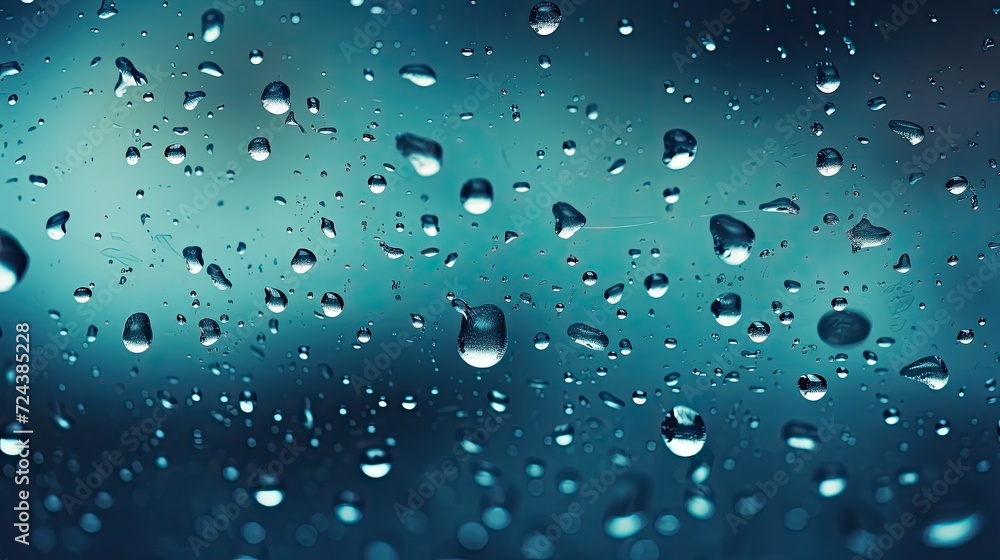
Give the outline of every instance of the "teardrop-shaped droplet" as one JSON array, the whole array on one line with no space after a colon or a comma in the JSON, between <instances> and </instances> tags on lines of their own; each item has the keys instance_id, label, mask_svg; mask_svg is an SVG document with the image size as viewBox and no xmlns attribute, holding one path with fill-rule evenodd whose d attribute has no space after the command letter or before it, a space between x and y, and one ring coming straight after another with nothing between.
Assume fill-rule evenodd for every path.
<instances>
[{"instance_id":1,"label":"teardrop-shaped droplet","mask_svg":"<svg viewBox=\"0 0 1000 560\"><path fill-rule=\"evenodd\" d=\"M271 287L265 287L265 304L268 309L275 313L279 313L285 310L288 303L288 299L284 292L277 288Z\"/></svg>"},{"instance_id":2,"label":"teardrop-shaped droplet","mask_svg":"<svg viewBox=\"0 0 1000 560\"><path fill-rule=\"evenodd\" d=\"M145 313L137 312L128 317L125 323L122 337L123 343L127 350L134 353L140 353L145 351L151 346L153 335L149 318Z\"/></svg>"},{"instance_id":3,"label":"teardrop-shaped droplet","mask_svg":"<svg viewBox=\"0 0 1000 560\"><path fill-rule=\"evenodd\" d=\"M760 204L758 208L762 211L766 212L783 213L792 215L796 215L800 212L800 208L798 204L792 200L786 197L781 197L769 202Z\"/></svg>"},{"instance_id":4,"label":"teardrop-shaped droplet","mask_svg":"<svg viewBox=\"0 0 1000 560\"><path fill-rule=\"evenodd\" d=\"M563 202L556 202L552 208L552 212L555 218L555 231L558 236L563 239L568 239L585 226L586 222L585 216L574 207L567 203Z\"/></svg>"},{"instance_id":5,"label":"teardrop-shaped droplet","mask_svg":"<svg viewBox=\"0 0 1000 560\"><path fill-rule=\"evenodd\" d=\"M266 86L261 95L261 102L264 109L270 113L277 115L281 115L289 111L291 106L290 95L290 89L286 84L280 81L273 81Z\"/></svg>"},{"instance_id":6,"label":"teardrop-shaped droplet","mask_svg":"<svg viewBox=\"0 0 1000 560\"><path fill-rule=\"evenodd\" d=\"M290 263L292 270L297 273L302 274L307 272L317 263L317 258L313 252L304 248L299 248Z\"/></svg>"},{"instance_id":7,"label":"teardrop-shaped droplet","mask_svg":"<svg viewBox=\"0 0 1000 560\"><path fill-rule=\"evenodd\" d=\"M680 457L691 457L701 451L705 444L707 437L707 430L703 418L694 410L686 406L678 405L667 412L661 426L661 432L665 445L671 452Z\"/></svg>"},{"instance_id":8,"label":"teardrop-shaped droplet","mask_svg":"<svg viewBox=\"0 0 1000 560\"><path fill-rule=\"evenodd\" d=\"M944 388L948 382L949 376L948 368L943 360L937 356L928 356L917 360L901 369L899 374L903 377L921 382L934 390L940 390Z\"/></svg>"},{"instance_id":9,"label":"teardrop-shaped droplet","mask_svg":"<svg viewBox=\"0 0 1000 560\"><path fill-rule=\"evenodd\" d=\"M613 305L617 304L623 296L625 287L624 283L616 283L605 290L604 295L605 300L610 304Z\"/></svg>"},{"instance_id":10,"label":"teardrop-shaped droplet","mask_svg":"<svg viewBox=\"0 0 1000 560\"><path fill-rule=\"evenodd\" d=\"M567 334L573 342L592 350L602 351L606 349L610 342L608 336L599 329L583 323L573 323L567 329Z\"/></svg>"},{"instance_id":11,"label":"teardrop-shaped droplet","mask_svg":"<svg viewBox=\"0 0 1000 560\"><path fill-rule=\"evenodd\" d=\"M713 238L715 253L724 263L735 266L744 263L751 255L751 251L755 238L755 233L747 224L729 215L721 214L712 217L710 221L710 232Z\"/></svg>"},{"instance_id":12,"label":"teardrop-shaped droplet","mask_svg":"<svg viewBox=\"0 0 1000 560\"><path fill-rule=\"evenodd\" d=\"M126 151L125 160L128 165L135 165L139 163L140 159L140 153L139 149L134 146L129 146Z\"/></svg>"},{"instance_id":13,"label":"teardrop-shaped droplet","mask_svg":"<svg viewBox=\"0 0 1000 560\"><path fill-rule=\"evenodd\" d=\"M460 298L456 298L452 301L452 305L462 316L461 325L457 341L458 353L465 362L474 367L482 369L492 367L501 361L507 349L507 332L505 316L502 310L497 306L490 304L472 307Z\"/></svg>"}]
</instances>

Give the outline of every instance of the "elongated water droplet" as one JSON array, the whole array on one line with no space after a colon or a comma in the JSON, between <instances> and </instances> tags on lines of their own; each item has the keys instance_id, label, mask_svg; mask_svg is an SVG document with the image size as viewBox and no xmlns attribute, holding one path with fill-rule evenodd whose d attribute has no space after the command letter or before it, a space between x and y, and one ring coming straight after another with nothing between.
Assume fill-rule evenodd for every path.
<instances>
[{"instance_id":1,"label":"elongated water droplet","mask_svg":"<svg viewBox=\"0 0 1000 560\"><path fill-rule=\"evenodd\" d=\"M906 140L912 145L916 145L923 141L925 134L923 127L913 122L902 120L891 120L888 125L890 130Z\"/></svg>"},{"instance_id":2,"label":"elongated water droplet","mask_svg":"<svg viewBox=\"0 0 1000 560\"><path fill-rule=\"evenodd\" d=\"M202 14L202 37L204 42L209 43L216 41L222 34L224 22L224 16L218 9L209 9Z\"/></svg>"},{"instance_id":3,"label":"elongated water droplet","mask_svg":"<svg viewBox=\"0 0 1000 560\"><path fill-rule=\"evenodd\" d=\"M608 336L599 329L583 323L573 323L567 329L567 334L573 342L592 350L602 351L606 349L610 342Z\"/></svg>"},{"instance_id":4,"label":"elongated water droplet","mask_svg":"<svg viewBox=\"0 0 1000 560\"><path fill-rule=\"evenodd\" d=\"M204 265L204 261L201 248L197 246L188 246L181 251L188 271L192 274L198 274Z\"/></svg>"},{"instance_id":5,"label":"elongated water droplet","mask_svg":"<svg viewBox=\"0 0 1000 560\"><path fill-rule=\"evenodd\" d=\"M864 215L857 224L847 231L846 234L851 242L852 249L852 253L855 253L862 249L877 247L885 244L891 239L892 235L891 231L883 227L875 226L868 220L867 215Z\"/></svg>"},{"instance_id":6,"label":"elongated water droplet","mask_svg":"<svg viewBox=\"0 0 1000 560\"><path fill-rule=\"evenodd\" d=\"M127 57L118 57L115 62L116 66L119 71L119 75L115 88L115 93L117 97L122 98L129 87L145 85L148 81L145 75L137 70L133 63Z\"/></svg>"},{"instance_id":7,"label":"elongated water droplet","mask_svg":"<svg viewBox=\"0 0 1000 560\"><path fill-rule=\"evenodd\" d=\"M224 274L220 266L214 263L207 266L207 273L211 279L214 286L220 290L227 290L232 288L232 284Z\"/></svg>"},{"instance_id":8,"label":"elongated water droplet","mask_svg":"<svg viewBox=\"0 0 1000 560\"><path fill-rule=\"evenodd\" d=\"M941 390L947 385L949 377L948 369L944 361L939 356L928 356L917 360L901 369L899 374L903 377L921 382L934 390Z\"/></svg>"},{"instance_id":9,"label":"elongated water droplet","mask_svg":"<svg viewBox=\"0 0 1000 560\"><path fill-rule=\"evenodd\" d=\"M428 87L435 84L437 80L436 74L432 68L424 64L409 64L402 67L399 71L400 77L420 87Z\"/></svg>"},{"instance_id":10,"label":"elongated water droplet","mask_svg":"<svg viewBox=\"0 0 1000 560\"><path fill-rule=\"evenodd\" d=\"M871 323L866 317L854 311L845 310L843 311L829 311L820 318L817 329L819 337L826 344L836 347L849 347L864 341L871 332Z\"/></svg>"}]
</instances>

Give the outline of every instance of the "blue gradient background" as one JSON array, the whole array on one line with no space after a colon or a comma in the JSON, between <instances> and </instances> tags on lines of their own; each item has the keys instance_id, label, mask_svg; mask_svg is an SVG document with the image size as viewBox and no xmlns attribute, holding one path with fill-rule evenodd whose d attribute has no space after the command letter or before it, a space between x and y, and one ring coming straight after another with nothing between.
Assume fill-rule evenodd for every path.
<instances>
[{"instance_id":1,"label":"blue gradient background","mask_svg":"<svg viewBox=\"0 0 1000 560\"><path fill-rule=\"evenodd\" d=\"M563 2L564 22L552 36L536 36L526 23L533 2L390 2L388 18L342 1L220 1L226 29L214 44L200 40L200 17L208 2L121 2L119 15L99 21L95 2L50 2L36 34L26 25L46 3L4 2L5 60L18 60L23 72L0 81L0 92L20 99L2 110L4 188L0 194L0 226L18 239L32 260L23 282L0 298L0 361L13 363L15 322L32 324L32 547L12 544L13 458L3 462L0 556L15 558L391 558L375 540L389 544L399 558L520 558L524 541L580 501L579 530L554 541L554 558L634 558L653 541L661 558L852 558L847 536L859 528L880 536L953 461L984 466L966 474L886 552L884 558L986 558L997 529L997 414L986 381L997 374L994 334L995 198L995 105L988 104L997 51L981 49L996 20L989 3L927 1L887 36L873 22L892 19L894 3L831 1L785 8L785 2ZM684 492L691 462L665 450L659 431L664 411L680 403L698 409L707 424L715 516L699 521L684 511ZM852 437L831 439L745 526L730 530L735 495L792 468L780 429L789 420L841 423ZM308 449L283 469L284 501L274 509L252 504L197 556L188 541L258 470L279 457L287 436ZM506 313L510 347L498 366L477 372L459 359L455 343L461 319L445 296L450 289L473 305L496 304ZM494 462L513 521L480 551L464 550L455 535L495 495L474 484L473 461ZM135 476L127 483L115 474L99 486L115 503L103 509L90 497L71 512L46 510L44 497L69 495L105 453L119 451ZM872 319L873 334L858 348L839 350L819 341L815 325L837 295ZM707 221L720 212L745 220L758 234L752 258L738 268L715 258ZM573 468L584 481L608 472L611 450L628 450L633 463L595 503L557 491L557 473ZM981 534L958 549L932 549L920 543L923 526L955 514L980 513ZM405 132L436 138L444 148L443 169L431 178L418 177L395 149L394 137ZM455 450L456 432L488 426L490 390L508 394L511 407L476 457ZM417 527L401 523L394 509L448 460L459 470L419 511ZM941 392L899 377L897 364L935 353L948 363L952 378ZM564 333L573 322L587 322L635 349L615 360L573 344ZM699 140L692 166L673 172L661 163L663 132L683 127ZM132 452L122 435L155 414L160 390L179 399L158 437ZM602 523L617 501L639 503L647 525L628 541L608 537ZM288 83L301 132L260 108L260 91L273 79ZM853 254L845 233L864 213L894 234L887 245ZM488 177L496 192L492 210L478 217L463 212L458 188L470 177ZM120 339L124 320L140 310L152 318L154 345L140 356L127 353ZM195 244L232 280L233 290L217 291L205 273L189 275L179 252ZM817 497L811 473L826 463L843 463L850 474L846 491L832 500ZM734 14L715 51L684 60L689 43L727 8ZM556 237L550 206L559 199L584 212L589 224L568 241ZM393 438L391 473L373 481L357 467L362 450ZM115 57L128 56L151 81L118 99L114 95ZM736 327L720 328L707 309L726 290L743 296L743 318ZM347 527L332 512L344 489L364 497L364 520ZM829 379L827 399L809 403L794 384L807 371ZM980 210L948 193L943 181L961 173L977 185ZM226 315L223 339L207 350L198 343L198 319ZM926 141L914 147L888 130L889 119L913 120L928 130ZM846 167L833 178L815 172L815 152L828 146L842 152ZM814 87L817 61L836 64L844 84L824 97ZM399 79L400 66L429 63L439 82L423 89ZM795 216L759 212L756 205L793 194L803 211ZM323 292L338 291L347 303L339 318L315 318ZM652 271L669 275L670 289L661 300L647 297L641 282ZM264 286L281 288L291 303L278 316L264 308ZM303 276L288 265L300 246L316 252L320 262ZM71 212L65 239L52 241L44 221L63 209ZM245 145L256 135L269 138L273 154L263 163L248 158ZM744 329L753 320L768 320L773 332L764 344L751 343ZM908 177L915 156L927 178L895 195L890 186ZM652 526L662 512L681 519L678 534L664 538ZM250 521L267 528L267 540L251 546L239 532ZM568 421L576 430L571 446L554 445L552 428ZM15 391L7 376L0 419L10 429ZM182 166L166 163L162 149L176 141L188 149ZM792 507L809 512L805 530L786 529L784 518ZM441 234L430 239L419 228L422 213L440 217ZM792 328L782 327L770 308L775 299L796 315ZM623 301L609 306L602 292L617 281L627 283ZM242 413L235 400L244 389L258 394L254 412ZM317 528L317 544L299 545L295 532L308 523ZM94 535L79 528L82 514L95 513L104 526ZM126 148L151 142L137 166L125 165ZM184 90L208 93L195 111L183 110ZM385 174L389 187L376 196L366 186L371 174ZM904 251L913 258L913 271L901 275L890 268ZM546 463L539 485L524 473L531 458ZM896 497L884 505L873 497L882 476ZM974 328L977 339L967 347L954 341L958 329ZM601 390L627 401L622 411L601 404ZM94 283L94 299L78 305L73 290ZM378 239L407 252L398 261L385 258ZM206 59L225 69L220 79L197 72ZM550 348L538 352L531 341L540 330L553 338ZM897 475L912 469L921 477L915 486L900 486ZM338 224L335 240L320 233L321 216ZM661 192L679 186L680 202L667 209ZM889 106L873 113L865 101L881 94ZM615 23L631 17L636 31L622 37ZM883 423L889 406L902 411L899 425ZM945 438L932 432L940 417L952 424ZM61 429L53 419L60 406L73 427ZM358 346L355 332L369 326L372 342ZM319 115L305 111L310 95L321 100ZM786 278L802 282L799 294L783 290ZM561 153L565 139L578 143L575 157ZM580 280L587 269L600 275L592 288ZM260 66L247 60L254 47L266 53ZM606 171L619 157L628 163L617 176ZM650 396L641 407L628 398L638 389ZM45 189L30 184L29 173L49 178ZM426 317L424 330L411 327L410 313ZM94 344L83 337L91 323L100 329ZM862 350L876 351L879 364L866 365ZM227 465L240 470L236 482L222 478ZM681 372L677 393L662 378ZM875 347L882 335L897 339L893 348ZM583 114L589 102L600 107L596 121ZM841 217L836 227L822 224L828 211ZM315 427L303 426L306 398ZM517 180L533 185L528 193L513 192ZM808 132L816 120L826 128L819 138ZM405 396L416 397L416 410L401 408ZM521 236L505 245L507 229Z\"/></svg>"}]
</instances>

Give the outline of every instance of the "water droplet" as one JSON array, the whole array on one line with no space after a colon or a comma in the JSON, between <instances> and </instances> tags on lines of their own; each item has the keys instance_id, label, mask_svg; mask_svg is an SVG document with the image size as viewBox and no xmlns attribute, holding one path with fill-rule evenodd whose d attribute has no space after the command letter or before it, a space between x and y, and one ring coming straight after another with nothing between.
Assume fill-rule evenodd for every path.
<instances>
[{"instance_id":1,"label":"water droplet","mask_svg":"<svg viewBox=\"0 0 1000 560\"><path fill-rule=\"evenodd\" d=\"M153 335L149 318L145 313L139 312L133 314L127 318L124 325L124 329L122 337L123 343L127 350L134 353L140 353L146 351L150 346L152 341Z\"/></svg>"},{"instance_id":2,"label":"water droplet","mask_svg":"<svg viewBox=\"0 0 1000 560\"><path fill-rule=\"evenodd\" d=\"M561 10L555 3L544 1L535 5L531 10L529 14L529 24L532 30L543 37L552 34L559 26L562 20Z\"/></svg>"},{"instance_id":3,"label":"water droplet","mask_svg":"<svg viewBox=\"0 0 1000 560\"><path fill-rule=\"evenodd\" d=\"M943 360L937 356L928 356L917 360L901 369L899 374L903 377L923 383L934 390L940 390L944 388L948 382L949 376L948 368Z\"/></svg>"},{"instance_id":4,"label":"water droplet","mask_svg":"<svg viewBox=\"0 0 1000 560\"><path fill-rule=\"evenodd\" d=\"M697 149L697 141L690 133L683 129L673 129L666 132L663 139L664 147L663 162L669 169L678 170L688 167L693 161L696 155Z\"/></svg>"},{"instance_id":5,"label":"water droplet","mask_svg":"<svg viewBox=\"0 0 1000 560\"><path fill-rule=\"evenodd\" d=\"M826 176L831 176L835 175L842 169L844 162L840 153L836 150L832 148L825 148L818 151L816 159L816 168L821 175Z\"/></svg>"},{"instance_id":6,"label":"water droplet","mask_svg":"<svg viewBox=\"0 0 1000 560\"><path fill-rule=\"evenodd\" d=\"M224 22L224 16L219 10L213 9L209 9L202 14L202 37L204 42L209 43L216 41L222 34Z\"/></svg>"},{"instance_id":7,"label":"water droplet","mask_svg":"<svg viewBox=\"0 0 1000 560\"><path fill-rule=\"evenodd\" d=\"M583 323L572 323L567 330L567 335L576 343L592 350L604 351L610 343L608 336L599 329Z\"/></svg>"},{"instance_id":8,"label":"water droplet","mask_svg":"<svg viewBox=\"0 0 1000 560\"><path fill-rule=\"evenodd\" d=\"M507 330L505 317L503 311L495 305L487 304L471 308L462 298L456 298L452 301L452 305L462 317L460 329L457 341L458 353L465 362L473 367L484 369L492 367L500 362L507 350Z\"/></svg>"},{"instance_id":9,"label":"water droplet","mask_svg":"<svg viewBox=\"0 0 1000 560\"><path fill-rule=\"evenodd\" d=\"M841 80L837 68L830 62L819 62L817 66L816 88L824 94L830 94L836 91L841 86Z\"/></svg>"},{"instance_id":10,"label":"water droplet","mask_svg":"<svg viewBox=\"0 0 1000 560\"><path fill-rule=\"evenodd\" d=\"M738 294L731 292L727 292L717 297L711 304L710 310L717 322L723 326L732 326L738 323L742 315L742 299Z\"/></svg>"},{"instance_id":11,"label":"water droplet","mask_svg":"<svg viewBox=\"0 0 1000 560\"><path fill-rule=\"evenodd\" d=\"M265 137L254 137L248 144L248 153L251 158L256 161L264 161L270 156L271 150L269 142Z\"/></svg>"},{"instance_id":12,"label":"water droplet","mask_svg":"<svg viewBox=\"0 0 1000 560\"><path fill-rule=\"evenodd\" d=\"M844 311L829 311L821 317L817 327L819 338L828 345L836 347L849 347L864 341L871 332L871 324L869 320L858 312L846 310Z\"/></svg>"},{"instance_id":13,"label":"water droplet","mask_svg":"<svg viewBox=\"0 0 1000 560\"><path fill-rule=\"evenodd\" d=\"M493 188L491 184L488 180L481 178L473 178L465 182L462 186L460 193L460 199L463 206L467 212L476 215L480 215L486 212L491 208L493 201Z\"/></svg>"},{"instance_id":14,"label":"water droplet","mask_svg":"<svg viewBox=\"0 0 1000 560\"><path fill-rule=\"evenodd\" d=\"M321 299L321 305L324 316L332 318L339 316L342 312L344 307L344 300L337 292L325 292Z\"/></svg>"},{"instance_id":15,"label":"water droplet","mask_svg":"<svg viewBox=\"0 0 1000 560\"><path fill-rule=\"evenodd\" d=\"M428 87L435 84L437 80L436 74L432 68L423 64L409 64L402 67L399 71L399 75L403 78L420 87Z\"/></svg>"},{"instance_id":16,"label":"water droplet","mask_svg":"<svg viewBox=\"0 0 1000 560\"><path fill-rule=\"evenodd\" d=\"M585 226L586 222L586 217L575 208L569 204L564 202L556 202L551 209L555 219L555 231L558 236L563 239L568 239Z\"/></svg>"},{"instance_id":17,"label":"water droplet","mask_svg":"<svg viewBox=\"0 0 1000 560\"><path fill-rule=\"evenodd\" d=\"M900 120L891 120L888 125L890 130L906 140L912 145L916 145L923 141L925 133L923 127L910 121Z\"/></svg>"},{"instance_id":18,"label":"water droplet","mask_svg":"<svg viewBox=\"0 0 1000 560\"><path fill-rule=\"evenodd\" d=\"M825 378L817 374L805 374L800 376L798 383L798 387L800 392L805 399L811 401L817 401L821 399L825 396L827 389L827 382Z\"/></svg>"},{"instance_id":19,"label":"water droplet","mask_svg":"<svg viewBox=\"0 0 1000 560\"><path fill-rule=\"evenodd\" d=\"M299 274L304 274L313 268L317 261L315 254L311 251L304 248L299 248L291 260L290 265L293 271Z\"/></svg>"},{"instance_id":20,"label":"water droplet","mask_svg":"<svg viewBox=\"0 0 1000 560\"><path fill-rule=\"evenodd\" d=\"M291 106L290 95L290 89L286 84L280 81L273 81L266 86L261 95L261 102L264 109L270 113L277 115L281 115L289 111Z\"/></svg>"},{"instance_id":21,"label":"water droplet","mask_svg":"<svg viewBox=\"0 0 1000 560\"><path fill-rule=\"evenodd\" d=\"M198 323L200 334L199 342L204 346L210 346L219 340L221 336L221 329L219 323L213 319L209 318L203 318Z\"/></svg>"},{"instance_id":22,"label":"water droplet","mask_svg":"<svg viewBox=\"0 0 1000 560\"><path fill-rule=\"evenodd\" d=\"M66 225L71 214L67 211L62 211L55 214L48 219L46 225L46 232L49 237L54 240L60 240L67 234Z\"/></svg>"},{"instance_id":23,"label":"water droplet","mask_svg":"<svg viewBox=\"0 0 1000 560\"><path fill-rule=\"evenodd\" d=\"M710 231L712 235L716 254L724 263L735 266L743 263L750 257L753 244L755 240L755 233L747 224L728 215L722 214L711 217L710 222Z\"/></svg>"},{"instance_id":24,"label":"water droplet","mask_svg":"<svg viewBox=\"0 0 1000 560\"><path fill-rule=\"evenodd\" d=\"M666 446L671 452L680 457L691 457L700 452L706 443L707 435L706 426L702 417L694 410L686 406L678 405L666 413L665 417L661 425L661 435Z\"/></svg>"},{"instance_id":25,"label":"water droplet","mask_svg":"<svg viewBox=\"0 0 1000 560\"><path fill-rule=\"evenodd\" d=\"M432 140L407 133L396 136L396 147L400 154L408 160L418 175L425 177L433 176L440 171L442 165L443 153L441 145Z\"/></svg>"}]
</instances>

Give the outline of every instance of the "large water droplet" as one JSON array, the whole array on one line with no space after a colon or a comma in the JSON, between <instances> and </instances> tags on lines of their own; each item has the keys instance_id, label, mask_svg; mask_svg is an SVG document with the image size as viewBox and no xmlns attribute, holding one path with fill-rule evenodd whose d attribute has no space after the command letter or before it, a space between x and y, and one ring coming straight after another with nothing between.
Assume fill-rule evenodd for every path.
<instances>
[{"instance_id":1,"label":"large water droplet","mask_svg":"<svg viewBox=\"0 0 1000 560\"><path fill-rule=\"evenodd\" d=\"M440 171L443 159L443 151L441 145L432 140L408 133L397 135L396 142L396 147L400 154L408 160L418 175L425 177L433 176Z\"/></svg>"},{"instance_id":2,"label":"large water droplet","mask_svg":"<svg viewBox=\"0 0 1000 560\"><path fill-rule=\"evenodd\" d=\"M202 14L202 37L204 42L209 43L216 41L222 34L224 22L224 16L218 9L209 9Z\"/></svg>"},{"instance_id":3,"label":"large water droplet","mask_svg":"<svg viewBox=\"0 0 1000 560\"><path fill-rule=\"evenodd\" d=\"M286 84L280 81L275 81L268 84L264 89L261 95L261 102L264 109L273 114L277 115L281 115L289 111L291 105L290 98L290 89Z\"/></svg>"},{"instance_id":4,"label":"large water droplet","mask_svg":"<svg viewBox=\"0 0 1000 560\"><path fill-rule=\"evenodd\" d=\"M137 312L128 317L124 325L124 329L122 337L123 343L127 350L134 353L140 353L146 351L150 346L152 341L153 335L149 318L145 313Z\"/></svg>"},{"instance_id":5,"label":"large water droplet","mask_svg":"<svg viewBox=\"0 0 1000 560\"><path fill-rule=\"evenodd\" d=\"M216 288L220 290L227 290L232 288L232 284L224 274L220 266L214 263L208 266L206 271Z\"/></svg>"},{"instance_id":6,"label":"large water droplet","mask_svg":"<svg viewBox=\"0 0 1000 560\"><path fill-rule=\"evenodd\" d=\"M291 260L290 265L293 271L300 274L308 272L316 263L317 259L314 253L308 249L299 248Z\"/></svg>"},{"instance_id":7,"label":"large water droplet","mask_svg":"<svg viewBox=\"0 0 1000 560\"><path fill-rule=\"evenodd\" d=\"M569 204L564 202L556 202L552 208L552 212L555 218L555 231L560 238L564 239L568 239L573 236L576 232L583 228L586 223L586 217L575 208Z\"/></svg>"},{"instance_id":8,"label":"large water droplet","mask_svg":"<svg viewBox=\"0 0 1000 560\"><path fill-rule=\"evenodd\" d=\"M573 323L567 329L567 335L576 343L590 349L601 351L606 349L610 342L608 336L599 329L583 323Z\"/></svg>"},{"instance_id":9,"label":"large water droplet","mask_svg":"<svg viewBox=\"0 0 1000 560\"><path fill-rule=\"evenodd\" d=\"M561 10L555 3L544 1L535 5L531 10L529 14L529 25L538 35L545 36L552 34L559 26L562 19Z\"/></svg>"},{"instance_id":10,"label":"large water droplet","mask_svg":"<svg viewBox=\"0 0 1000 560\"><path fill-rule=\"evenodd\" d=\"M949 374L946 364L939 356L928 356L917 360L901 369L899 374L903 377L921 382L929 387L933 390L940 390L944 388L948 382Z\"/></svg>"},{"instance_id":11,"label":"large water droplet","mask_svg":"<svg viewBox=\"0 0 1000 560\"><path fill-rule=\"evenodd\" d=\"M842 155L836 150L832 148L825 148L817 151L816 164L816 168L819 173L824 176L832 176L837 174L842 168L844 163Z\"/></svg>"},{"instance_id":12,"label":"large water droplet","mask_svg":"<svg viewBox=\"0 0 1000 560\"><path fill-rule=\"evenodd\" d=\"M696 155L697 149L697 142L693 135L683 129L673 129L666 132L663 139L664 147L663 162L670 169L677 170L684 169L692 163Z\"/></svg>"},{"instance_id":13,"label":"large water droplet","mask_svg":"<svg viewBox=\"0 0 1000 560\"><path fill-rule=\"evenodd\" d=\"M493 201L493 188L491 184L488 180L481 178L473 178L465 182L462 186L460 193L460 199L465 210L474 215L480 215L485 213L491 208Z\"/></svg>"},{"instance_id":14,"label":"large water droplet","mask_svg":"<svg viewBox=\"0 0 1000 560\"><path fill-rule=\"evenodd\" d=\"M326 292L321 299L321 305L324 316L332 318L339 316L342 312L344 307L344 300L340 295L334 292Z\"/></svg>"},{"instance_id":15,"label":"large water droplet","mask_svg":"<svg viewBox=\"0 0 1000 560\"><path fill-rule=\"evenodd\" d=\"M409 64L402 67L399 71L401 77L420 87L428 87L435 84L437 80L436 74L430 66L423 64Z\"/></svg>"},{"instance_id":16,"label":"large water droplet","mask_svg":"<svg viewBox=\"0 0 1000 560\"><path fill-rule=\"evenodd\" d=\"M462 316L461 325L457 340L458 352L462 359L471 366L482 369L492 367L501 361L507 349L507 330L505 317L503 311L497 306L490 304L472 307L460 298L456 298L452 301L452 305Z\"/></svg>"},{"instance_id":17,"label":"large water droplet","mask_svg":"<svg viewBox=\"0 0 1000 560\"><path fill-rule=\"evenodd\" d=\"M288 303L288 299L284 292L277 288L271 287L265 287L265 304L268 309L275 313L279 313L285 310Z\"/></svg>"},{"instance_id":18,"label":"large water droplet","mask_svg":"<svg viewBox=\"0 0 1000 560\"><path fill-rule=\"evenodd\" d=\"M365 450L362 455L360 462L360 467L363 473L369 477L375 479L381 478L387 475L392 468L391 457L388 452L380 448L375 447Z\"/></svg>"},{"instance_id":19,"label":"large water droplet","mask_svg":"<svg viewBox=\"0 0 1000 560\"><path fill-rule=\"evenodd\" d=\"M732 292L728 292L721 295L714 300L711 305L710 310L718 323L723 326L732 326L738 323L742 315L742 298L737 294Z\"/></svg>"},{"instance_id":20,"label":"large water droplet","mask_svg":"<svg viewBox=\"0 0 1000 560\"><path fill-rule=\"evenodd\" d=\"M827 344L836 347L849 347L864 341L871 332L871 323L866 317L854 311L845 310L843 311L830 311L823 315L818 323L818 334L820 339Z\"/></svg>"},{"instance_id":21,"label":"large water droplet","mask_svg":"<svg viewBox=\"0 0 1000 560\"><path fill-rule=\"evenodd\" d=\"M66 225L71 214L67 211L62 211L55 214L48 219L46 225L46 232L49 237L54 240L60 240L66 235Z\"/></svg>"},{"instance_id":22,"label":"large water droplet","mask_svg":"<svg viewBox=\"0 0 1000 560\"><path fill-rule=\"evenodd\" d=\"M830 94L834 92L840 87L841 81L837 68L830 62L821 62L817 64L817 72L816 85L817 89L823 93Z\"/></svg>"},{"instance_id":23,"label":"large water droplet","mask_svg":"<svg viewBox=\"0 0 1000 560\"><path fill-rule=\"evenodd\" d=\"M891 120L888 125L890 130L906 140L912 145L916 145L923 141L925 134L923 127L913 122L902 120Z\"/></svg>"},{"instance_id":24,"label":"large water droplet","mask_svg":"<svg viewBox=\"0 0 1000 560\"><path fill-rule=\"evenodd\" d=\"M202 269L204 265L204 261L201 248L197 246L188 246L181 251L188 271L192 274L198 274Z\"/></svg>"},{"instance_id":25,"label":"large water droplet","mask_svg":"<svg viewBox=\"0 0 1000 560\"><path fill-rule=\"evenodd\" d=\"M200 338L198 339L203 346L210 346L219 340L221 336L221 329L219 323L213 319L209 318L204 318L199 321Z\"/></svg>"},{"instance_id":26,"label":"large water droplet","mask_svg":"<svg viewBox=\"0 0 1000 560\"><path fill-rule=\"evenodd\" d=\"M678 405L666 413L665 417L661 425L661 434L667 448L676 455L682 457L691 457L701 451L705 444L707 437L706 426L702 417L694 410L686 406Z\"/></svg>"},{"instance_id":27,"label":"large water droplet","mask_svg":"<svg viewBox=\"0 0 1000 560\"><path fill-rule=\"evenodd\" d=\"M800 376L797 384L800 392L805 399L812 401L816 401L821 399L825 396L827 389L827 382L824 377L816 374L805 374Z\"/></svg>"},{"instance_id":28,"label":"large water droplet","mask_svg":"<svg viewBox=\"0 0 1000 560\"><path fill-rule=\"evenodd\" d=\"M740 265L750 257L753 244L755 240L755 233L747 224L728 215L722 214L711 217L710 230L713 240L716 255L725 263L731 265Z\"/></svg>"}]
</instances>

